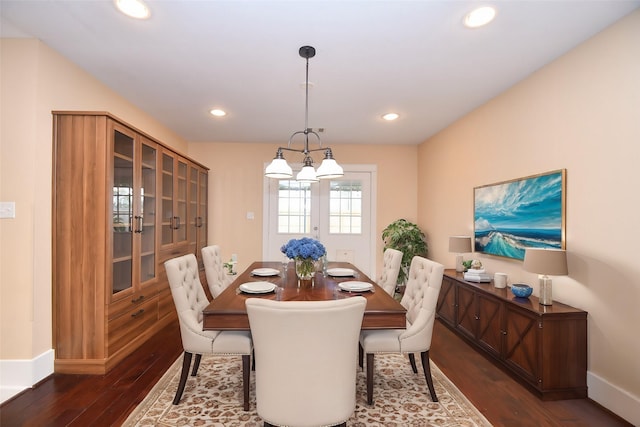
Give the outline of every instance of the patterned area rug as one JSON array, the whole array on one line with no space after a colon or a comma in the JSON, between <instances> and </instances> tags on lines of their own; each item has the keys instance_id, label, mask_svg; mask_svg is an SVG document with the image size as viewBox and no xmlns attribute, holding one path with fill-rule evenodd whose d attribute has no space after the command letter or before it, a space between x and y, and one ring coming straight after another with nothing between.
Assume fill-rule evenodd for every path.
<instances>
[{"instance_id":1,"label":"patterned area rug","mask_svg":"<svg viewBox=\"0 0 640 427\"><path fill-rule=\"evenodd\" d=\"M448 426L483 427L492 425L464 396L432 362L431 367L435 387L439 402L435 404L431 401L419 360L417 360L419 374L413 374L407 356L394 355L376 355L376 367L374 387L374 406L366 405L366 380L364 372L358 368L357 381L357 398L355 411L347 423L348 427L397 426ZM127 427L140 426L263 426L262 421L255 410L255 378L251 375L250 412L242 411L241 357L203 357L197 377L189 377L180 405L171 405L179 379L182 360L181 356L154 387L141 404L136 408L123 425Z\"/></svg>"}]
</instances>

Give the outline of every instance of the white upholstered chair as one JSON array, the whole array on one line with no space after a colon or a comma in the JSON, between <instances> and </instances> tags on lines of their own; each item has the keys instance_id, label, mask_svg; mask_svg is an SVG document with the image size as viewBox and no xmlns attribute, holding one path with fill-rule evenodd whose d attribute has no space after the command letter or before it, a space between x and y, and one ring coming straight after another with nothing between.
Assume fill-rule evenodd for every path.
<instances>
[{"instance_id":1,"label":"white upholstered chair","mask_svg":"<svg viewBox=\"0 0 640 427\"><path fill-rule=\"evenodd\" d=\"M394 296L397 284L398 277L402 262L403 254L401 251L392 248L388 248L384 251L383 260L382 272L377 284L385 290L389 295Z\"/></svg>"},{"instance_id":2,"label":"white upholstered chair","mask_svg":"<svg viewBox=\"0 0 640 427\"><path fill-rule=\"evenodd\" d=\"M190 254L171 259L164 263L179 321L182 341L184 350L182 371L177 391L173 401L174 405L179 403L185 387L193 354L196 356L191 376L196 376L202 354L235 355L242 355L244 410L249 410L249 401L250 359L252 352L252 342L250 333L245 331L203 331L203 318L202 311L209 303L200 281L197 261L195 255Z\"/></svg>"},{"instance_id":3,"label":"white upholstered chair","mask_svg":"<svg viewBox=\"0 0 640 427\"><path fill-rule=\"evenodd\" d=\"M440 264L422 257L417 256L412 259L405 291L401 303L407 311L406 316L406 329L372 330L363 330L360 335L360 343L359 364L363 367L363 355L366 354L367 400L369 405L373 404L373 389L374 357L375 353L408 353L413 372L417 374L414 353L420 352L424 375L428 386L432 401L438 401L433 384L429 362L429 351L431 343L437 301L443 277L444 266Z\"/></svg>"},{"instance_id":4,"label":"white upholstered chair","mask_svg":"<svg viewBox=\"0 0 640 427\"><path fill-rule=\"evenodd\" d=\"M312 426L345 425L355 409L358 342L366 301L362 295L338 300L320 301L277 301L254 298L247 299L246 306L255 348L256 402L258 415L264 420L266 427L271 425L305 427Z\"/></svg>"},{"instance_id":5,"label":"white upholstered chair","mask_svg":"<svg viewBox=\"0 0 640 427\"><path fill-rule=\"evenodd\" d=\"M220 247L217 245L205 246L201 249L207 282L207 284L213 298L217 298L220 293L225 290L228 285L233 281L233 277L227 274L226 274L222 260Z\"/></svg>"}]
</instances>

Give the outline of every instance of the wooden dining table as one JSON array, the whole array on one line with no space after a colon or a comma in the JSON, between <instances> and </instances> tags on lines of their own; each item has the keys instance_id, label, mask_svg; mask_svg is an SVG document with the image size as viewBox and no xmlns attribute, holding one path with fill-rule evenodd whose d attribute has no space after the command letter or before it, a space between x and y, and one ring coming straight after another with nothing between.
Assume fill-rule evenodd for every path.
<instances>
[{"instance_id":1,"label":"wooden dining table","mask_svg":"<svg viewBox=\"0 0 640 427\"><path fill-rule=\"evenodd\" d=\"M299 282L295 270L294 262L290 262L285 270L281 262L264 262L258 261L253 263L242 273L216 298L203 310L203 330L250 330L245 301L249 298L260 298L285 301L318 301L340 299L360 295L367 299L362 325L362 329L404 329L406 325L406 311L403 306L377 285L367 276L350 263L340 262L329 262L328 267L329 272L332 268L352 269L355 275L350 276L337 276L325 275L320 271L316 272L312 282ZM255 294L242 292L239 285L257 281L272 282L277 288L272 292ZM364 292L350 292L340 289L339 282L356 281L372 283L374 289ZM252 274L255 269L273 268L279 271L278 275L268 276L259 276Z\"/></svg>"}]
</instances>

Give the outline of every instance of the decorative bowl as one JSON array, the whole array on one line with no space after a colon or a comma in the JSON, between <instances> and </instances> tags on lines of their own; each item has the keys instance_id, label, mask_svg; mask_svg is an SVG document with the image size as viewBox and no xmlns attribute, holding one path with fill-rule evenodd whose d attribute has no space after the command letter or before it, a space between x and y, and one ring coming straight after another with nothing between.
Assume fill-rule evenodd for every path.
<instances>
[{"instance_id":1,"label":"decorative bowl","mask_svg":"<svg viewBox=\"0 0 640 427\"><path fill-rule=\"evenodd\" d=\"M527 298L532 294L533 288L525 284L512 284L511 289L512 293L517 297L523 298Z\"/></svg>"}]
</instances>

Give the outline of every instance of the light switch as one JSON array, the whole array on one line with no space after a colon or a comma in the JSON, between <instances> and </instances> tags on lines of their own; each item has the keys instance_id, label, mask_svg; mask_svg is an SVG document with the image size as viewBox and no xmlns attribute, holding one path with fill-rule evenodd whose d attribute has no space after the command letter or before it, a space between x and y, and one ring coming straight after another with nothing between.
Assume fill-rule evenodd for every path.
<instances>
[{"instance_id":1,"label":"light switch","mask_svg":"<svg viewBox=\"0 0 640 427\"><path fill-rule=\"evenodd\" d=\"M0 202L0 218L15 218L15 202Z\"/></svg>"},{"instance_id":2,"label":"light switch","mask_svg":"<svg viewBox=\"0 0 640 427\"><path fill-rule=\"evenodd\" d=\"M255 217L254 212L248 211L246 215L246 217L248 220L252 220L256 218Z\"/></svg>"}]
</instances>

